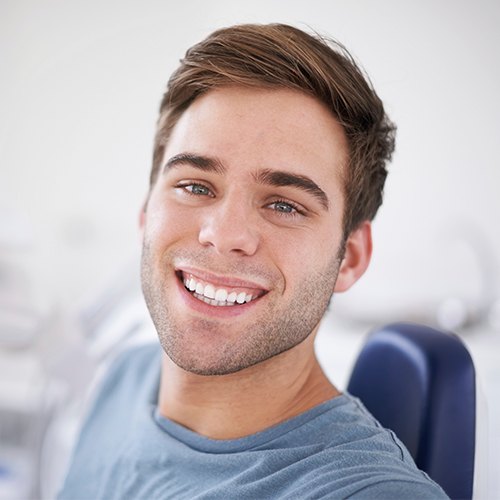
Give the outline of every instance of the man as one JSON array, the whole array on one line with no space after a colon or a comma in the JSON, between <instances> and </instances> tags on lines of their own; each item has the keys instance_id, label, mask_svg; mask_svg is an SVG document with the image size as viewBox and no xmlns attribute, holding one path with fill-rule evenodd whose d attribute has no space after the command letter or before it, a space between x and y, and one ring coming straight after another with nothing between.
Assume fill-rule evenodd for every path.
<instances>
[{"instance_id":1,"label":"man","mask_svg":"<svg viewBox=\"0 0 500 500\"><path fill-rule=\"evenodd\" d=\"M243 25L217 31L189 50L169 82L160 110L148 198L140 218L143 233L142 282L144 295L163 349L148 346L125 353L112 367L82 431L60 498L393 498L445 498L443 491L415 467L407 451L392 433L382 428L357 400L335 388L321 370L313 350L314 337L333 293L346 291L367 270L372 248L370 223L381 203L387 163L393 150L394 128L385 115L381 101L343 48L286 25Z\"/></svg>"}]
</instances>

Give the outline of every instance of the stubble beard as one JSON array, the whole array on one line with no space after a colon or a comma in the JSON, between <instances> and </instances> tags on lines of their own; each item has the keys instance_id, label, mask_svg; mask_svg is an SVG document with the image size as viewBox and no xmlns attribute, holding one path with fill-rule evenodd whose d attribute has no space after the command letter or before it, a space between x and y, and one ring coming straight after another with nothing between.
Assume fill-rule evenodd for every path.
<instances>
[{"instance_id":1,"label":"stubble beard","mask_svg":"<svg viewBox=\"0 0 500 500\"><path fill-rule=\"evenodd\" d=\"M265 297L259 300L267 300L269 304L266 308L245 331L234 336L220 328L232 328L223 326L220 320L180 317L179 313L174 311L168 299L169 288L177 287L164 271L166 267L154 262L154 254L146 241L142 250L141 266L141 278L144 297L164 351L171 360L182 369L195 374L209 376L234 373L269 359L294 347L306 339L314 330L321 320L331 299L341 260L341 255L335 256L323 270L310 274L287 304L280 303L279 296ZM199 262L199 256L192 256L191 262ZM168 262L170 256L165 256L163 261ZM183 257L190 258L189 254L183 253ZM197 340L203 339L203 347Z\"/></svg>"}]
</instances>

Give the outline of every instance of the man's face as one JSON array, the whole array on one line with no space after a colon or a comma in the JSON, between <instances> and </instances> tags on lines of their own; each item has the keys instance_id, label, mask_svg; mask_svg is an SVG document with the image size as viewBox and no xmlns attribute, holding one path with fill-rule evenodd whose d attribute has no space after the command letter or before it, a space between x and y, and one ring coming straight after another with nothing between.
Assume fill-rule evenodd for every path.
<instances>
[{"instance_id":1,"label":"man's face","mask_svg":"<svg viewBox=\"0 0 500 500\"><path fill-rule=\"evenodd\" d=\"M271 90L228 87L209 92L195 101L182 116L172 131L158 178L150 193L145 215L142 278L144 295L164 350L177 365L190 372L207 375L232 373L261 362L294 347L317 329L333 292L341 258L343 201L341 173L347 161L347 143L341 127L323 105L307 95L289 90Z\"/></svg>"}]
</instances>

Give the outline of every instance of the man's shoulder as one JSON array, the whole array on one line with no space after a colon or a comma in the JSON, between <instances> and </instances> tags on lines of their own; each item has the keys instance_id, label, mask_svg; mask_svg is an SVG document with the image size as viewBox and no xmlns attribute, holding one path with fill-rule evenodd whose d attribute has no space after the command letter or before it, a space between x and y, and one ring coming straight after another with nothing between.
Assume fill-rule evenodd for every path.
<instances>
[{"instance_id":1,"label":"man's shoulder","mask_svg":"<svg viewBox=\"0 0 500 500\"><path fill-rule=\"evenodd\" d=\"M310 444L316 441L322 444L323 450L332 451L349 449L363 451L381 451L393 455L400 460L412 462L411 458L403 444L399 441L393 432L383 427L365 407L359 399L347 393L344 393L316 407L295 419L298 425L293 437L295 442L304 440L304 442Z\"/></svg>"},{"instance_id":2,"label":"man's shoulder","mask_svg":"<svg viewBox=\"0 0 500 500\"><path fill-rule=\"evenodd\" d=\"M338 498L342 497L369 498L446 498L444 492L424 473L418 469L406 448L391 430L386 429L369 413L358 399L344 393L324 405L325 411L319 412L286 437L289 448L284 447L281 453L304 454L300 457L295 457L295 465L291 467L289 481L291 497L316 498ZM297 446L302 447L302 452L298 451Z\"/></svg>"}]
</instances>

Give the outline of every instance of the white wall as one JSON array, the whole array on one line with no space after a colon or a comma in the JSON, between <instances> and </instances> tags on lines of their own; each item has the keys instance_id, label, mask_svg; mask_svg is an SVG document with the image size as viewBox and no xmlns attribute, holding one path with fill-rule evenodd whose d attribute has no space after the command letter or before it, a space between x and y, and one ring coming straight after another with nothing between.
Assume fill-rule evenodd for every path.
<instances>
[{"instance_id":1,"label":"white wall","mask_svg":"<svg viewBox=\"0 0 500 500\"><path fill-rule=\"evenodd\" d=\"M138 247L136 227L137 213L146 190L156 110L167 78L187 47L217 27L238 22L288 22L330 34L346 44L367 70L399 129L397 149L386 189L386 202L375 223L375 251L373 265L364 280L350 294L337 299L339 311L372 319L408 312L423 316L448 297L457 297L473 306L500 295L498 269L500 234L498 227L500 178L496 146L500 131L500 66L500 3L493 1L318 1L194 1L111 1L3 0L0 6L0 187L1 255L29 267L36 301L65 304L86 294L115 273ZM17 250L9 253L4 240L13 238L17 234Z\"/></svg>"}]
</instances>

